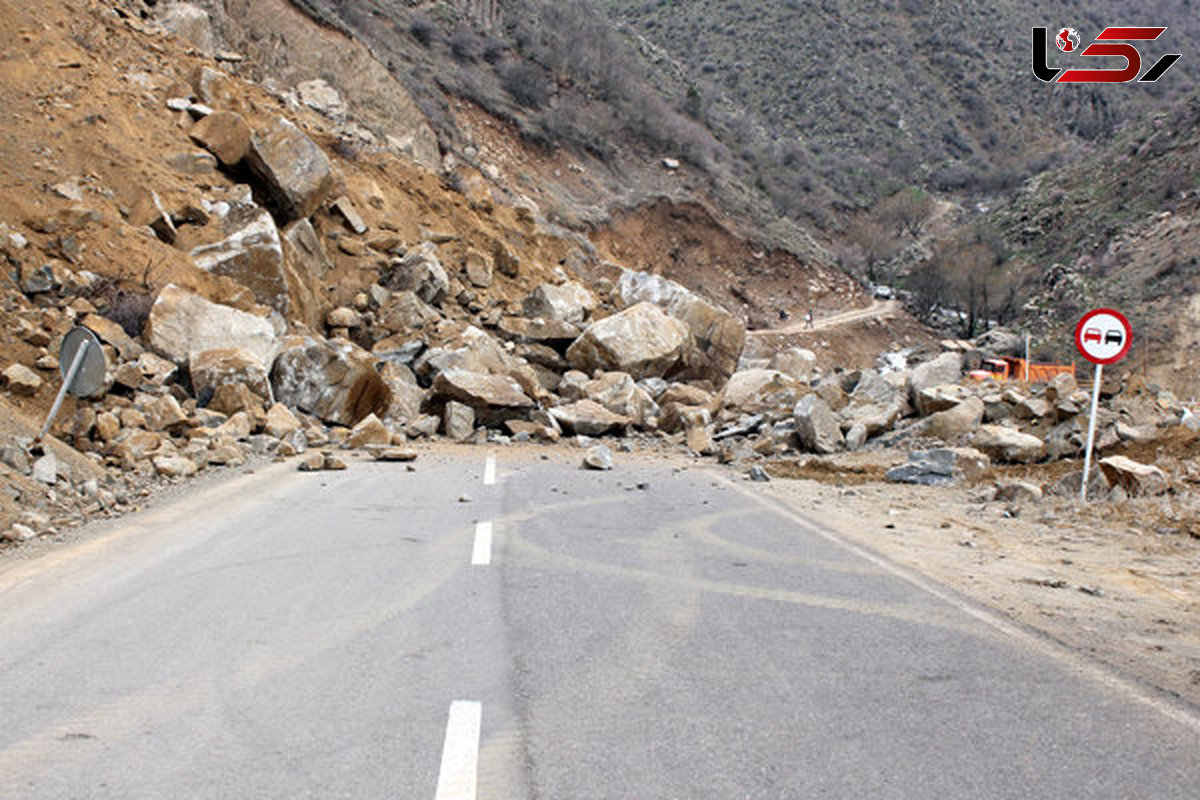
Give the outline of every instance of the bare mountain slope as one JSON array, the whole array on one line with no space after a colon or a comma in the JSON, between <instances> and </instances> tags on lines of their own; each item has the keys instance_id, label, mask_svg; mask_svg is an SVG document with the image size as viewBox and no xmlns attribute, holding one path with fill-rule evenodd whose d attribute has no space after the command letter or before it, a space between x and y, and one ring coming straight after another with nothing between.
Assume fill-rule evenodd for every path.
<instances>
[{"instance_id":1,"label":"bare mountain slope","mask_svg":"<svg viewBox=\"0 0 1200 800\"><path fill-rule=\"evenodd\" d=\"M909 183L945 190L989 190L1011 186L1047 165L1051 154L1067 152L1078 142L1098 139L1195 83L1196 67L1186 56L1158 83L1138 87L1041 84L1031 73L1030 28L1075 26L1086 43L1106 25L1132 24L1127 4L1111 1L1041 3L1036 10L1018 3L943 3L914 0L892 4L857 2L797 2L749 3L739 0L693 3L599 0L611 16L670 55L691 85L672 79L680 93L691 93L692 105L755 170L776 201L796 215L831 204L867 205ZM1139 45L1146 60L1165 52L1184 52L1200 25L1187 3L1161 2L1139 5L1136 23L1169 25L1161 41ZM750 135L755 125L765 128L766 137Z\"/></svg>"}]
</instances>

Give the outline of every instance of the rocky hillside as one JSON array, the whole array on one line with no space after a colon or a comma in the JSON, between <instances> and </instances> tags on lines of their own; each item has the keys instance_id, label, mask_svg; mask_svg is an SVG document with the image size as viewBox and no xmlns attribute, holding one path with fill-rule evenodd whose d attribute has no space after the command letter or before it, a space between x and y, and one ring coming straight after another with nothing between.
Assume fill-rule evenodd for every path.
<instances>
[{"instance_id":1,"label":"rocky hillside","mask_svg":"<svg viewBox=\"0 0 1200 800\"><path fill-rule=\"evenodd\" d=\"M1129 17L1126 3L1041 3L1035 11L1017 2L951 4L912 0L885 6L866 2L748 4L737 0L685 3L604 0L599 4L658 56L660 79L754 169L780 205L797 217L817 209L866 207L907 185L979 195L1011 187L1062 158L1075 156L1081 143L1098 140L1194 85L1196 66L1180 62L1161 82L1129 91L1125 86L1057 86L1039 83L1030 73L1030 28L1072 25L1087 39ZM1144 56L1185 50L1199 27L1187 4L1160 2L1138 6L1139 18L1169 26L1169 42L1142 45Z\"/></svg>"},{"instance_id":2,"label":"rocky hillside","mask_svg":"<svg viewBox=\"0 0 1200 800\"><path fill-rule=\"evenodd\" d=\"M0 0L0 95L7 112L0 125L0 299L0 534L17 541L135 507L154 486L255 459L303 457L301 469L343 469L342 447L397 461L414 459L413 440L502 443L618 436L625 448L674 449L745 466L793 453L970 443L979 449L950 455L966 464L1070 458L1078 453L1084 396L1068 381L1030 393L956 385L976 352L935 354L892 304L880 318L856 282L818 263L742 235L701 198L664 198L607 214L606 222L566 227L524 192L536 174L590 175L570 148L538 153L509 122L462 102L449 104L488 161L463 162L446 152L406 89L345 34L281 5L278 30L239 27L258 17L210 14L197 5L73 0L34 9ZM1180 422L1195 421L1170 393L1132 381L1113 382L1101 433L1106 452L1153 441ZM80 324L98 336L107 364L102 387L89 398L68 398L47 440L33 439L60 385L58 352L64 334ZM765 336L748 352L746 320L812 307L852 310L854 351L815 337L813 351ZM1161 493L1178 477L1118 462L1110 465L1112 493ZM341 92L303 63L363 73L364 98ZM965 471L937 456L933 467L960 479ZM834 338L824 321L802 336ZM607 451L600 445L587 462L603 469ZM889 351L874 370L872 352ZM924 475L916 466L895 480Z\"/></svg>"},{"instance_id":3,"label":"rocky hillside","mask_svg":"<svg viewBox=\"0 0 1200 800\"><path fill-rule=\"evenodd\" d=\"M747 304L733 314L676 283L629 267L655 267L657 255L627 243L620 231L588 237L556 227L498 171L444 164L435 137L405 90L362 47L283 4L274 38L193 5L75 0L42 9L0 3L4 42L0 87L7 112L0 129L0 248L6 265L0 278L0 386L4 393L3 470L6 524L23 508L28 517L14 537L133 506L149 481L174 479L260 454L283 456L331 442L383 445L436 434L477 441L496 433L547 438L630 426L658 428L672 380L689 399L712 398L739 365ZM62 335L81 323L102 340L109 368L103 389L92 399L68 398L47 443L31 441L59 386L57 355ZM697 204L685 207L697 231L685 252L713 269L712 293L729 299L723 270L768 256ZM798 287L797 303L818 295L853 305L862 295L855 283L827 269ZM471 123L490 131L489 145L519 162L530 155L502 121L475 113ZM320 67L363 73L363 94L343 95L311 71ZM769 256L774 269L806 275L804 263L781 250ZM267 25L263 3L237 19ZM704 236L721 233L719 256L708 256ZM285 34L295 49L274 57Z\"/></svg>"},{"instance_id":4,"label":"rocky hillside","mask_svg":"<svg viewBox=\"0 0 1200 800\"><path fill-rule=\"evenodd\" d=\"M1196 397L1200 383L1200 359L1196 356L1200 318L1200 266L1195 255L1200 247L1200 161L1196 155L1200 140L1200 98L1193 96L1153 114L1144 124L1128 128L1088 159L1047 172L1031 182L1009 203L1000 206L978 221L994 229L1012 255L1002 267L1021 277L1027 297L1019 323L1051 342L1052 332L1072 324L1082 311L1103 303L1122 309L1133 323L1136 338L1130 367L1147 370L1154 379L1187 397ZM1070 357L1069 346L1060 344L1053 354Z\"/></svg>"}]
</instances>

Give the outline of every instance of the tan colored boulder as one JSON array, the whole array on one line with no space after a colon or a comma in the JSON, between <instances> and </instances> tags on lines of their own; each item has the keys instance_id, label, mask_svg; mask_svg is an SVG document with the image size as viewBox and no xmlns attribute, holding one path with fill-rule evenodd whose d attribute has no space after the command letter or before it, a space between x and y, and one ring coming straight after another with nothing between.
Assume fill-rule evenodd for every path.
<instances>
[{"instance_id":1,"label":"tan colored boulder","mask_svg":"<svg viewBox=\"0 0 1200 800\"><path fill-rule=\"evenodd\" d=\"M592 293L578 282L571 281L560 285L542 284L523 300L523 309L525 316L531 319L538 319L577 323L583 322L598 307L598 301Z\"/></svg>"},{"instance_id":2,"label":"tan colored boulder","mask_svg":"<svg viewBox=\"0 0 1200 800\"><path fill-rule=\"evenodd\" d=\"M691 337L687 326L667 314L653 303L642 302L616 314L594 323L567 350L567 358L573 367L589 373L596 369L630 373L635 379L663 376L681 364L684 353L690 345Z\"/></svg>"},{"instance_id":3,"label":"tan colored boulder","mask_svg":"<svg viewBox=\"0 0 1200 800\"><path fill-rule=\"evenodd\" d=\"M970 387L955 383L928 387L921 391L920 406L926 414L931 414L952 409L974 395Z\"/></svg>"},{"instance_id":4,"label":"tan colored boulder","mask_svg":"<svg viewBox=\"0 0 1200 800\"><path fill-rule=\"evenodd\" d=\"M218 111L200 119L188 132L191 139L214 155L224 165L228 167L234 166L244 158L249 150L252 132L244 118L237 113L226 111Z\"/></svg>"},{"instance_id":5,"label":"tan colored boulder","mask_svg":"<svg viewBox=\"0 0 1200 800\"><path fill-rule=\"evenodd\" d=\"M255 428L265 425L266 415L263 409L265 401L263 397L252 392L245 384L239 383L221 384L213 393L206 407L209 410L232 416L243 412L252 422Z\"/></svg>"},{"instance_id":6,"label":"tan colored boulder","mask_svg":"<svg viewBox=\"0 0 1200 800\"><path fill-rule=\"evenodd\" d=\"M599 436L616 429L627 427L632 422L629 418L612 412L595 402L587 399L566 405L556 407L549 410L550 416L567 431L578 435Z\"/></svg>"},{"instance_id":7,"label":"tan colored boulder","mask_svg":"<svg viewBox=\"0 0 1200 800\"><path fill-rule=\"evenodd\" d=\"M463 369L447 369L440 372L433 381L432 392L435 398L455 400L475 408L486 407L520 409L533 407L534 403L522 390L520 385L509 376L474 372Z\"/></svg>"},{"instance_id":8,"label":"tan colored boulder","mask_svg":"<svg viewBox=\"0 0 1200 800\"><path fill-rule=\"evenodd\" d=\"M548 342L563 343L575 341L583 333L577 325L563 321L538 319L534 320L518 317L505 317L500 320L498 327L501 334L513 340L527 342Z\"/></svg>"},{"instance_id":9,"label":"tan colored boulder","mask_svg":"<svg viewBox=\"0 0 1200 800\"><path fill-rule=\"evenodd\" d=\"M98 314L88 314L80 323L91 330L104 343L112 345L117 351L122 360L128 361L137 360L143 353L143 348L129 336L120 324Z\"/></svg>"},{"instance_id":10,"label":"tan colored boulder","mask_svg":"<svg viewBox=\"0 0 1200 800\"><path fill-rule=\"evenodd\" d=\"M973 433L981 424L984 412L984 405L981 399L971 396L955 406L932 414L925 421L925 429L929 434L948 442Z\"/></svg>"},{"instance_id":11,"label":"tan colored boulder","mask_svg":"<svg viewBox=\"0 0 1200 800\"><path fill-rule=\"evenodd\" d=\"M282 230L282 242L288 261L295 269L301 280L323 279L333 266L322 241L307 218L291 222Z\"/></svg>"},{"instance_id":12,"label":"tan colored boulder","mask_svg":"<svg viewBox=\"0 0 1200 800\"><path fill-rule=\"evenodd\" d=\"M110 452L119 459L125 469L133 469L137 463L146 459L161 447L162 441L160 434L135 428L124 431L116 443L111 447Z\"/></svg>"},{"instance_id":13,"label":"tan colored boulder","mask_svg":"<svg viewBox=\"0 0 1200 800\"><path fill-rule=\"evenodd\" d=\"M256 355L243 348L232 347L193 352L189 358L189 370L196 398L206 399L220 387L229 384L242 384L260 398L269 398L270 392L267 368Z\"/></svg>"},{"instance_id":14,"label":"tan colored boulder","mask_svg":"<svg viewBox=\"0 0 1200 800\"><path fill-rule=\"evenodd\" d=\"M797 436L805 449L814 453L829 454L842 450L844 444L844 438L840 427L832 412L822 399L816 393L803 396L796 405L793 414L797 429Z\"/></svg>"},{"instance_id":15,"label":"tan colored boulder","mask_svg":"<svg viewBox=\"0 0 1200 800\"><path fill-rule=\"evenodd\" d=\"M411 291L401 291L390 295L387 306L381 310L381 325L388 330L396 332L407 332L433 326L441 319L441 315Z\"/></svg>"},{"instance_id":16,"label":"tan colored boulder","mask_svg":"<svg viewBox=\"0 0 1200 800\"><path fill-rule=\"evenodd\" d=\"M281 403L275 403L267 412L264 428L266 433L280 440L295 431L301 430L302 426L299 420L287 406Z\"/></svg>"},{"instance_id":17,"label":"tan colored boulder","mask_svg":"<svg viewBox=\"0 0 1200 800\"><path fill-rule=\"evenodd\" d=\"M491 286L493 281L493 263L491 258L485 254L475 250L471 250L466 254L464 266L468 280L472 285L478 288L487 288Z\"/></svg>"},{"instance_id":18,"label":"tan colored boulder","mask_svg":"<svg viewBox=\"0 0 1200 800\"><path fill-rule=\"evenodd\" d=\"M204 55L212 57L216 49L216 39L208 12L195 4L183 2L174 2L161 6L156 13L156 21L164 28L191 44Z\"/></svg>"},{"instance_id":19,"label":"tan colored boulder","mask_svg":"<svg viewBox=\"0 0 1200 800\"><path fill-rule=\"evenodd\" d=\"M115 414L105 411L97 414L95 429L97 434L103 442L110 442L117 438L121 430L121 424L119 419Z\"/></svg>"},{"instance_id":20,"label":"tan colored boulder","mask_svg":"<svg viewBox=\"0 0 1200 800\"><path fill-rule=\"evenodd\" d=\"M1166 475L1159 467L1140 463L1123 456L1111 456L1100 460L1098 464L1109 486L1122 488L1130 497L1162 495L1166 492L1170 486Z\"/></svg>"},{"instance_id":21,"label":"tan colored boulder","mask_svg":"<svg viewBox=\"0 0 1200 800\"><path fill-rule=\"evenodd\" d=\"M929 387L957 383L962 379L962 354L957 352L946 352L929 361L918 366L911 372L911 396L918 412L923 416L930 413L923 404L922 392Z\"/></svg>"},{"instance_id":22,"label":"tan colored boulder","mask_svg":"<svg viewBox=\"0 0 1200 800\"><path fill-rule=\"evenodd\" d=\"M314 336L289 336L283 342L271 372L271 383L277 400L333 424L352 426L370 414L382 415L386 412L391 398L389 389L374 367L374 361L370 354L350 342L330 341Z\"/></svg>"},{"instance_id":23,"label":"tan colored boulder","mask_svg":"<svg viewBox=\"0 0 1200 800\"><path fill-rule=\"evenodd\" d=\"M474 409L470 406L450 399L446 404L443 410L442 429L446 437L457 442L465 441L474 433L476 417Z\"/></svg>"},{"instance_id":24,"label":"tan colored boulder","mask_svg":"<svg viewBox=\"0 0 1200 800\"><path fill-rule=\"evenodd\" d=\"M797 347L791 347L777 352L772 358L769 368L776 370L804 383L810 383L814 376L816 361L816 356L812 351Z\"/></svg>"},{"instance_id":25,"label":"tan colored boulder","mask_svg":"<svg viewBox=\"0 0 1200 800\"><path fill-rule=\"evenodd\" d=\"M249 438L254 429L254 424L249 414L245 412L237 412L214 430L212 435L214 439L227 439L233 441L241 441Z\"/></svg>"},{"instance_id":26,"label":"tan colored boulder","mask_svg":"<svg viewBox=\"0 0 1200 800\"><path fill-rule=\"evenodd\" d=\"M311 217L333 191L335 184L332 164L320 147L285 117L277 117L271 125L253 134L245 162L262 183L280 213L289 220Z\"/></svg>"},{"instance_id":27,"label":"tan colored boulder","mask_svg":"<svg viewBox=\"0 0 1200 800\"><path fill-rule=\"evenodd\" d=\"M234 347L242 348L254 355L264 364L271 364L278 346L277 335L270 321L262 317L209 301L195 294L172 284L162 290L151 309L144 337L154 350L177 364L186 364L192 352Z\"/></svg>"},{"instance_id":28,"label":"tan colored boulder","mask_svg":"<svg viewBox=\"0 0 1200 800\"><path fill-rule=\"evenodd\" d=\"M1045 452L1045 444L1040 438L1000 425L981 425L971 439L972 446L988 455L993 459L1005 462L1030 463L1041 458Z\"/></svg>"},{"instance_id":29,"label":"tan colored boulder","mask_svg":"<svg viewBox=\"0 0 1200 800\"><path fill-rule=\"evenodd\" d=\"M364 448L370 445L390 445L392 441L392 433L382 421L373 413L362 420L351 430L347 443L351 448L358 449Z\"/></svg>"},{"instance_id":30,"label":"tan colored boulder","mask_svg":"<svg viewBox=\"0 0 1200 800\"><path fill-rule=\"evenodd\" d=\"M730 377L723 390L722 403L725 408L733 412L754 414L774 409L792 410L799 398L810 391L807 385L785 373L770 369L750 369L736 372Z\"/></svg>"},{"instance_id":31,"label":"tan colored boulder","mask_svg":"<svg viewBox=\"0 0 1200 800\"><path fill-rule=\"evenodd\" d=\"M14 395L29 396L36 394L43 384L42 378L29 368L19 363L14 363L4 369L0 376L6 389Z\"/></svg>"},{"instance_id":32,"label":"tan colored boulder","mask_svg":"<svg viewBox=\"0 0 1200 800\"><path fill-rule=\"evenodd\" d=\"M237 203L213 226L220 237L217 241L195 247L191 252L193 263L202 270L227 277L250 289L257 301L284 313L289 311L289 289L284 261L283 246L273 218L266 210L250 204Z\"/></svg>"},{"instance_id":33,"label":"tan colored boulder","mask_svg":"<svg viewBox=\"0 0 1200 800\"><path fill-rule=\"evenodd\" d=\"M174 396L168 394L155 398L147 403L144 411L147 427L150 431L162 431L179 426L186 422L188 417Z\"/></svg>"},{"instance_id":34,"label":"tan colored boulder","mask_svg":"<svg viewBox=\"0 0 1200 800\"><path fill-rule=\"evenodd\" d=\"M691 292L681 285L660 276L624 270L615 291L624 304L648 302L655 303L688 327L690 339L684 355L680 378L707 380L719 388L735 372L746 341L745 327L732 314Z\"/></svg>"},{"instance_id":35,"label":"tan colored boulder","mask_svg":"<svg viewBox=\"0 0 1200 800\"><path fill-rule=\"evenodd\" d=\"M657 414L658 407L645 390L638 386L628 374L619 372L608 372L583 385L582 390L583 396L598 403L614 413L629 418L635 426L644 426L648 418Z\"/></svg>"}]
</instances>

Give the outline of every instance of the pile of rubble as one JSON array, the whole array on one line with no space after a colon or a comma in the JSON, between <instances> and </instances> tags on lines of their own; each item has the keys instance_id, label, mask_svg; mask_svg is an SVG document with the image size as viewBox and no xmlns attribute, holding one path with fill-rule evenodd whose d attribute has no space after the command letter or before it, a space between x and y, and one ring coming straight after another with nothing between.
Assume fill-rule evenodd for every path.
<instances>
[{"instance_id":1,"label":"pile of rubble","mask_svg":"<svg viewBox=\"0 0 1200 800\"><path fill-rule=\"evenodd\" d=\"M736 316L660 276L589 262L585 246L544 232L526 207L505 210L519 231L496 234L438 229L404 236L415 227L390 215L380 187L361 173L347 177L337 159L290 118L256 110L232 76L203 65L157 111L173 116L179 149L165 156L176 184L151 187L113 223L97 207L114 208L113 193L69 181L47 188L58 208L47 215L0 224L5 355L0 362L0 390L27 409L46 409L55 391L58 343L74 325L85 325L102 340L109 369L101 392L67 407L47 447L13 435L0 442L0 463L40 487L49 512L0 523L0 536L24 539L95 514L131 508L152 482L175 480L256 457L307 456L300 465L307 470L342 468L333 447L372 448L382 460L411 461L410 440L441 436L454 442L590 441L607 435L739 464L798 453L831 454L865 448L902 446L919 453L895 480L952 478L982 459L1024 463L1080 455L1088 396L1064 375L1044 387L963 385L963 355L947 352L914 367L822 372L813 353L792 347L761 363L742 360L746 332ZM178 280L161 286L122 284L82 268L89 238L99 230L141 239L187 262ZM1109 388L1099 423L1099 449L1152 438L1186 416L1174 397L1133 381ZM454 211L485 214L494 221L490 199L463 196ZM1128 492L1159 491L1153 476L1113 478ZM607 450L596 450L587 461L596 468L612 465ZM557 263L534 263L529 253L562 253ZM10 500L36 506L24 483ZM1136 469L1110 461L1103 471L1132 475ZM554 245L520 251L511 243L551 241Z\"/></svg>"}]
</instances>

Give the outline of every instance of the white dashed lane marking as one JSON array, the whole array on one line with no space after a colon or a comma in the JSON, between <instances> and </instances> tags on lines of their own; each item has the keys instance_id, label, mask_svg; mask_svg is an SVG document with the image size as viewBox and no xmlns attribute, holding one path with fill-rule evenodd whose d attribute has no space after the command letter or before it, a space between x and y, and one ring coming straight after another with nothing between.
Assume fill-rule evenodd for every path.
<instances>
[{"instance_id":1,"label":"white dashed lane marking","mask_svg":"<svg viewBox=\"0 0 1200 800\"><path fill-rule=\"evenodd\" d=\"M489 565L491 561L491 555L493 531L493 524L489 522L479 522L476 527L472 559L472 565Z\"/></svg>"},{"instance_id":2,"label":"white dashed lane marking","mask_svg":"<svg viewBox=\"0 0 1200 800\"><path fill-rule=\"evenodd\" d=\"M435 800L476 800L477 788L478 756L481 728L482 704L474 701L454 701L450 706L437 786Z\"/></svg>"},{"instance_id":3,"label":"white dashed lane marking","mask_svg":"<svg viewBox=\"0 0 1200 800\"><path fill-rule=\"evenodd\" d=\"M485 462L485 466L483 480L484 485L494 485L496 480L496 460L495 455L488 455Z\"/></svg>"}]
</instances>

